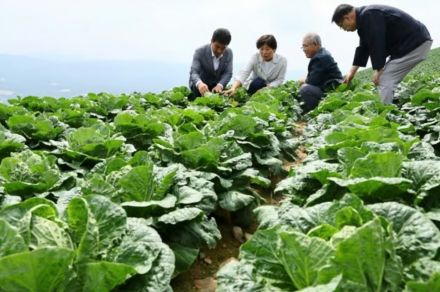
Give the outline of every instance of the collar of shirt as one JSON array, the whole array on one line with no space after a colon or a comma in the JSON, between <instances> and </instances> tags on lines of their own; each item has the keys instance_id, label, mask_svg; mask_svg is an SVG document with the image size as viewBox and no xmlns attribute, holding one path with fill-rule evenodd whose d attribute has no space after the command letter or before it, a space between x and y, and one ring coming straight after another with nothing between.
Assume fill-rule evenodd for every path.
<instances>
[{"instance_id":1,"label":"collar of shirt","mask_svg":"<svg viewBox=\"0 0 440 292\"><path fill-rule=\"evenodd\" d=\"M259 63L263 63L264 62L276 64L279 62L279 58L277 54L275 52L272 59L273 60L268 61L264 61L261 55L259 53L258 58Z\"/></svg>"},{"instance_id":2,"label":"collar of shirt","mask_svg":"<svg viewBox=\"0 0 440 292\"><path fill-rule=\"evenodd\" d=\"M218 57L216 57L212 50L212 47L211 49L211 53L212 57L217 59L218 60L222 58L223 56L223 54Z\"/></svg>"},{"instance_id":3,"label":"collar of shirt","mask_svg":"<svg viewBox=\"0 0 440 292\"><path fill-rule=\"evenodd\" d=\"M317 58L321 57L324 52L324 48L322 47L310 58L309 63L309 65L311 61L312 63L312 60L316 60Z\"/></svg>"}]
</instances>

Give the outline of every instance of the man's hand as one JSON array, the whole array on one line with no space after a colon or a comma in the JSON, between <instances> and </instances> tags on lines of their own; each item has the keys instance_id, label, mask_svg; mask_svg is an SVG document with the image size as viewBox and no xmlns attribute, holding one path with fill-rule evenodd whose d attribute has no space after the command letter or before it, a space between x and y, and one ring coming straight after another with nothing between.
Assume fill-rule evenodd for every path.
<instances>
[{"instance_id":1,"label":"man's hand","mask_svg":"<svg viewBox=\"0 0 440 292\"><path fill-rule=\"evenodd\" d=\"M212 92L217 93L219 93L223 91L223 87L219 84L217 84L212 90Z\"/></svg>"},{"instance_id":2,"label":"man's hand","mask_svg":"<svg viewBox=\"0 0 440 292\"><path fill-rule=\"evenodd\" d=\"M202 96L207 92L209 92L209 88L208 87L205 83L201 82L200 82L197 87L199 91Z\"/></svg>"},{"instance_id":3,"label":"man's hand","mask_svg":"<svg viewBox=\"0 0 440 292\"><path fill-rule=\"evenodd\" d=\"M352 67L349 72L344 78L343 82L346 83L350 83L354 77L359 67L360 66L352 66Z\"/></svg>"},{"instance_id":4,"label":"man's hand","mask_svg":"<svg viewBox=\"0 0 440 292\"><path fill-rule=\"evenodd\" d=\"M379 85L381 74L382 76L383 70L383 69L379 70L374 70L374 72L372 78L373 83L377 86Z\"/></svg>"},{"instance_id":5,"label":"man's hand","mask_svg":"<svg viewBox=\"0 0 440 292\"><path fill-rule=\"evenodd\" d=\"M298 81L300 86L301 86L306 83L305 79L301 79Z\"/></svg>"},{"instance_id":6,"label":"man's hand","mask_svg":"<svg viewBox=\"0 0 440 292\"><path fill-rule=\"evenodd\" d=\"M343 82L348 84L349 83L351 82L355 75L356 74L354 74L350 71L344 78Z\"/></svg>"}]
</instances>

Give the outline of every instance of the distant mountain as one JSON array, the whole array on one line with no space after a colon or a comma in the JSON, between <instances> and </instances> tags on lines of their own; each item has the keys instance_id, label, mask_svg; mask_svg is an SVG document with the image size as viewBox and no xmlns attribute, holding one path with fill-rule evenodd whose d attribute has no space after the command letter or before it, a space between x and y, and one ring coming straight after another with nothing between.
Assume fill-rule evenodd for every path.
<instances>
[{"instance_id":1,"label":"distant mountain","mask_svg":"<svg viewBox=\"0 0 440 292\"><path fill-rule=\"evenodd\" d=\"M50 61L20 56L0 55L0 97L8 97L18 95L47 95L56 97L63 96L73 96L91 92L104 92L116 93L139 91L150 91L155 92L164 90L174 86L186 85L189 71L188 65L182 64L168 64L145 61L61 61Z\"/></svg>"},{"instance_id":2,"label":"distant mountain","mask_svg":"<svg viewBox=\"0 0 440 292\"><path fill-rule=\"evenodd\" d=\"M36 96L70 97L92 92L106 92L115 94L128 93L135 91L144 92L159 92L177 86L188 84L190 61L186 64L177 63L173 64L142 60L134 61L111 61L55 60L48 60L22 56L0 55L0 101L17 96L37 95ZM292 71L287 73L287 79L299 79L304 73L300 71ZM242 64L238 64L234 67L239 70Z\"/></svg>"}]
</instances>

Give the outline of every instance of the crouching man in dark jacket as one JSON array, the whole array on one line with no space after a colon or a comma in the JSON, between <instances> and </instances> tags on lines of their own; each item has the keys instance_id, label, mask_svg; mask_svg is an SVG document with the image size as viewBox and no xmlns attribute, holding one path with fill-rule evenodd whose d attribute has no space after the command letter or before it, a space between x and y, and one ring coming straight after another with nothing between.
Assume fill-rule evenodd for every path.
<instances>
[{"instance_id":1,"label":"crouching man in dark jacket","mask_svg":"<svg viewBox=\"0 0 440 292\"><path fill-rule=\"evenodd\" d=\"M218 93L222 92L231 79L233 72L233 55L232 51L228 46L231 40L231 33L226 29L220 28L215 30L211 39L211 43L203 46L197 49L194 54L190 72L189 85L192 92L190 99L193 99L201 96L208 92Z\"/></svg>"},{"instance_id":2,"label":"crouching man in dark jacket","mask_svg":"<svg viewBox=\"0 0 440 292\"><path fill-rule=\"evenodd\" d=\"M337 86L342 83L343 80L341 72L338 67L337 64L331 55L326 49L322 47L320 35L313 33L309 33L304 36L303 41L302 48L307 58L311 58L308 67L308 73L305 80L300 80L301 85L300 92L300 98L303 103L302 105L303 113L307 113L316 107L323 97L326 90L333 89Z\"/></svg>"},{"instance_id":3,"label":"crouching man in dark jacket","mask_svg":"<svg viewBox=\"0 0 440 292\"><path fill-rule=\"evenodd\" d=\"M356 50L352 67L344 81L348 83L353 79L359 67L365 67L370 56L374 74L373 72L372 80L378 87L382 101L386 104L390 104L393 100L395 87L409 72L413 68L427 57L432 44L432 40L426 26L403 11L393 7L382 5L371 5L356 8L347 4L341 4L336 9L331 20L346 31L352 32L357 31L360 38L360 43Z\"/></svg>"}]
</instances>

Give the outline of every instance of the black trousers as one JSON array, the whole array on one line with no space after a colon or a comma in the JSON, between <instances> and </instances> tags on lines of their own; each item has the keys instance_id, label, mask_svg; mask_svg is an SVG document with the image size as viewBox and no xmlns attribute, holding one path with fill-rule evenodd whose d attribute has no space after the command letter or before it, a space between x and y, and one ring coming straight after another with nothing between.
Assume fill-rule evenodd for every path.
<instances>
[{"instance_id":1,"label":"black trousers","mask_svg":"<svg viewBox=\"0 0 440 292\"><path fill-rule=\"evenodd\" d=\"M308 84L303 84L300 89L300 95L299 93L300 100L302 103L301 107L303 110L303 114L305 114L317 107L319 103L322 99L324 96L324 92L317 86L312 85Z\"/></svg>"},{"instance_id":2,"label":"black trousers","mask_svg":"<svg viewBox=\"0 0 440 292\"><path fill-rule=\"evenodd\" d=\"M256 77L251 83L247 91L249 95L252 95L260 89L266 87L267 85L266 81L263 79L259 77Z\"/></svg>"}]
</instances>

